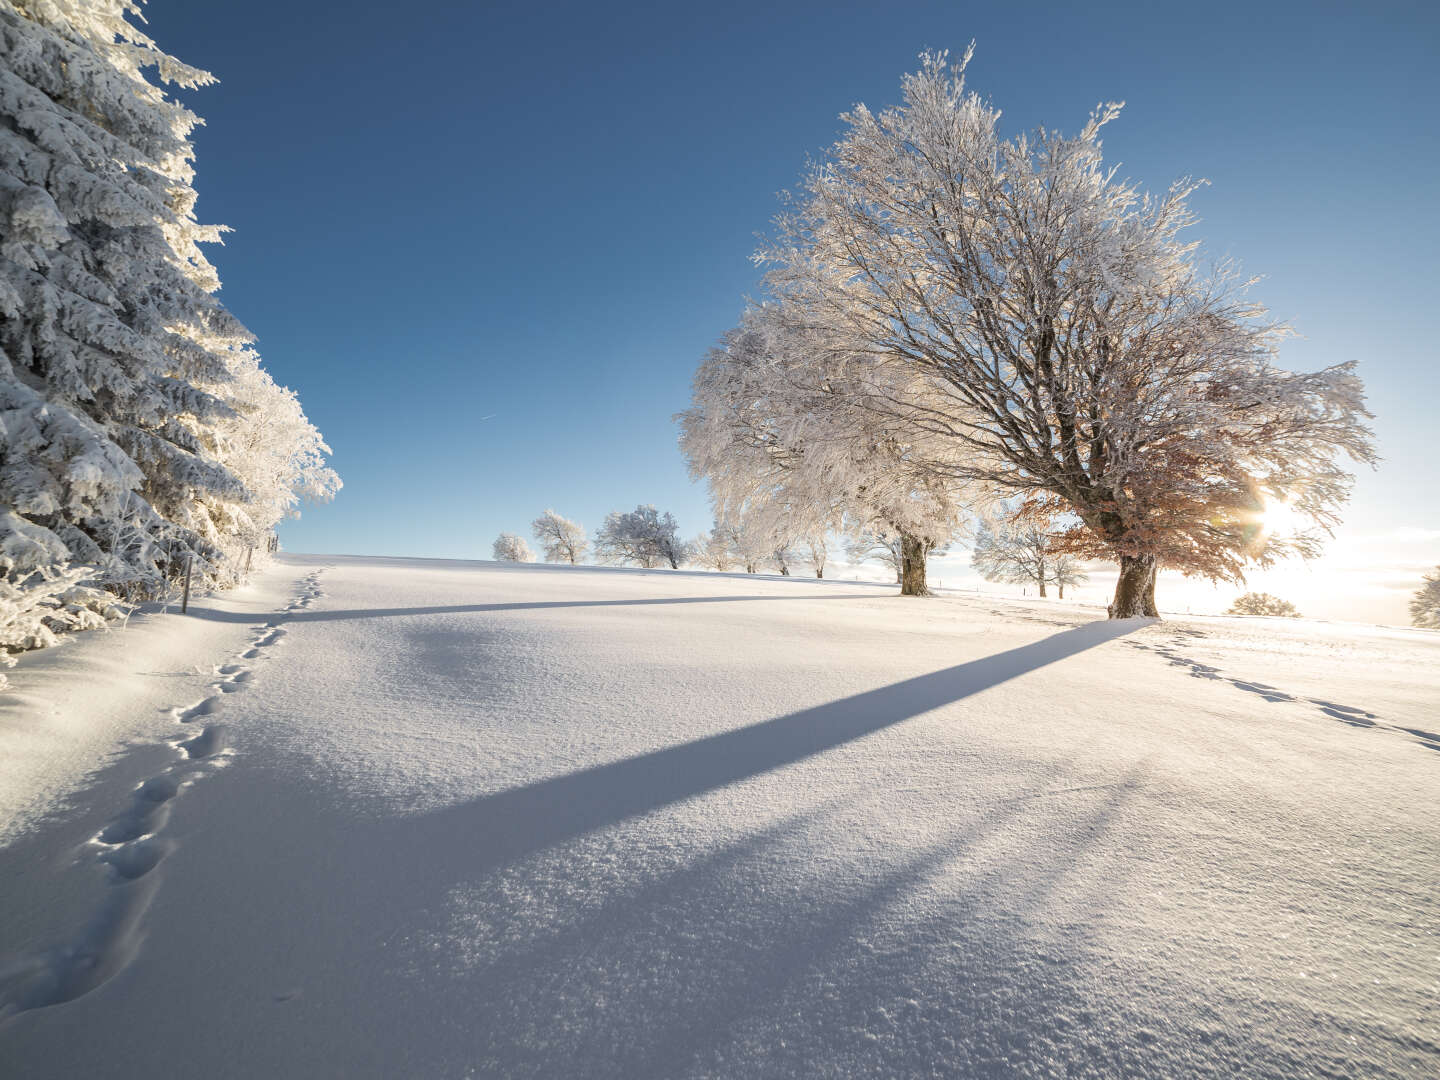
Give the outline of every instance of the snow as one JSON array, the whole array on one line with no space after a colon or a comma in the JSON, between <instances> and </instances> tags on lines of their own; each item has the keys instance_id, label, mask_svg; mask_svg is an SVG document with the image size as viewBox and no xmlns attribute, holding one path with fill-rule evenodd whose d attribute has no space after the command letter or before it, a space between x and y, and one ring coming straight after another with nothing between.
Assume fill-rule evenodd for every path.
<instances>
[{"instance_id":1,"label":"snow","mask_svg":"<svg viewBox=\"0 0 1440 1080\"><path fill-rule=\"evenodd\" d=\"M1418 1076L1437 1072L1435 899L1440 852L1440 633L1221 616L1112 623L1082 604L961 597L900 599L891 584L609 568L290 555L242 592L21 660L2 731L5 846L0 852L1 1074L31 1077L268 1076ZM56 769L40 768L45 739L60 748Z\"/></svg>"}]
</instances>

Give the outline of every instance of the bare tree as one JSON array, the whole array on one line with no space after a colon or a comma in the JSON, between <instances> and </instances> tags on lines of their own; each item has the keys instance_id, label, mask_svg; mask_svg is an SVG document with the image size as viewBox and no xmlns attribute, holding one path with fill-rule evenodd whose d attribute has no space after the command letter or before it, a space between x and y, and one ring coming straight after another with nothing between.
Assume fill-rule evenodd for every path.
<instances>
[{"instance_id":1,"label":"bare tree","mask_svg":"<svg viewBox=\"0 0 1440 1080\"><path fill-rule=\"evenodd\" d=\"M498 561L523 562L530 562L534 560L534 555L523 538L515 534L502 532L493 544L493 558Z\"/></svg>"},{"instance_id":2,"label":"bare tree","mask_svg":"<svg viewBox=\"0 0 1440 1080\"><path fill-rule=\"evenodd\" d=\"M1242 580L1245 564L1318 551L1319 532L1335 524L1352 479L1337 460L1375 461L1361 383L1351 362L1306 375L1283 371L1271 362L1287 328L1267 320L1263 308L1243 296L1246 283L1229 270L1203 271L1182 231L1192 222L1186 182L1157 199L1116 178L1101 160L1099 132L1120 110L1103 104L1074 138L1049 130L1005 140L997 133L998 112L964 87L965 60L951 68L944 54L929 54L904 83L904 104L875 114L860 105L846 116L847 133L810 177L795 213L780 218L777 236L759 255L773 266L767 282L789 318L833 354L862 355L869 364L861 391L848 390L855 409L876 414L911 447L911 463L1030 499L1056 502L1079 519L1063 539L1072 553L1121 563L1110 616L1155 615L1154 576L1161 565L1216 579ZM1265 507L1287 502L1312 531L1277 537L1263 529ZM966 451L933 455L936 442Z\"/></svg>"},{"instance_id":3,"label":"bare tree","mask_svg":"<svg viewBox=\"0 0 1440 1080\"><path fill-rule=\"evenodd\" d=\"M640 505L631 513L611 512L595 535L594 552L603 561L613 563L632 563L648 569L668 565L673 569L679 567L688 557L687 545L678 538L678 527L671 514L658 512L653 505Z\"/></svg>"},{"instance_id":4,"label":"bare tree","mask_svg":"<svg viewBox=\"0 0 1440 1080\"><path fill-rule=\"evenodd\" d=\"M548 509L532 522L532 534L543 547L545 560L551 562L567 562L574 565L581 562L589 545L582 526L559 515L555 511Z\"/></svg>"}]
</instances>

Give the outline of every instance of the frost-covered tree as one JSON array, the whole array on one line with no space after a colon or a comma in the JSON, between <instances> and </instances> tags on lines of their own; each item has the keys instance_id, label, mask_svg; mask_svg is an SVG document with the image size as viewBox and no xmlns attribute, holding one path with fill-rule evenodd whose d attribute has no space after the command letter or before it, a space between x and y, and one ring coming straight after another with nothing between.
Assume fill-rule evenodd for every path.
<instances>
[{"instance_id":1,"label":"frost-covered tree","mask_svg":"<svg viewBox=\"0 0 1440 1080\"><path fill-rule=\"evenodd\" d=\"M552 510L548 509L532 522L532 532L535 539L542 545L545 561L577 564L582 561L589 544L582 526L558 514Z\"/></svg>"},{"instance_id":2,"label":"frost-covered tree","mask_svg":"<svg viewBox=\"0 0 1440 1080\"><path fill-rule=\"evenodd\" d=\"M846 546L847 559L853 565L859 565L871 561L879 562L893 570L897 584L901 581L903 562L900 539L897 535L866 531L862 531L848 539Z\"/></svg>"},{"instance_id":3,"label":"frost-covered tree","mask_svg":"<svg viewBox=\"0 0 1440 1080\"><path fill-rule=\"evenodd\" d=\"M856 369L865 359L830 346L790 320L778 305L748 309L740 326L726 334L696 372L691 408L680 414L681 444L694 478L705 477L719 518L741 520L780 543L796 535L881 528L900 537L902 595L926 595L925 556L956 532L968 489L929 466L916 465L917 452L927 460L945 456L945 449L929 436L917 436L931 444L921 451L882 417L854 406Z\"/></svg>"},{"instance_id":4,"label":"frost-covered tree","mask_svg":"<svg viewBox=\"0 0 1440 1080\"><path fill-rule=\"evenodd\" d=\"M1048 529L1037 523L981 523L975 534L975 545L971 553L971 565L990 582L1008 582L1012 585L1034 585L1040 587L1040 596L1046 596L1045 587L1056 581L1057 560L1063 557L1056 549L1056 541ZM1067 576L1073 576L1074 559L1066 567Z\"/></svg>"},{"instance_id":5,"label":"frost-covered tree","mask_svg":"<svg viewBox=\"0 0 1440 1080\"><path fill-rule=\"evenodd\" d=\"M502 532L495 541L492 548L493 559L497 561L520 562L529 562L534 561L534 555L525 540L516 534L506 532Z\"/></svg>"},{"instance_id":6,"label":"frost-covered tree","mask_svg":"<svg viewBox=\"0 0 1440 1080\"><path fill-rule=\"evenodd\" d=\"M796 561L796 554L793 549L789 547L788 543L781 543L769 552L769 564L782 576L790 576L790 565Z\"/></svg>"},{"instance_id":7,"label":"frost-covered tree","mask_svg":"<svg viewBox=\"0 0 1440 1080\"><path fill-rule=\"evenodd\" d=\"M1300 617L1300 612L1289 602L1262 592L1249 592L1236 599L1225 613L1231 615L1242 615Z\"/></svg>"},{"instance_id":8,"label":"frost-covered tree","mask_svg":"<svg viewBox=\"0 0 1440 1080\"><path fill-rule=\"evenodd\" d=\"M730 569L736 558L728 531L718 521L710 531L698 534L689 544L692 560L700 565L724 573Z\"/></svg>"},{"instance_id":9,"label":"frost-covered tree","mask_svg":"<svg viewBox=\"0 0 1440 1080\"><path fill-rule=\"evenodd\" d=\"M668 565L673 569L678 568L688 557L687 545L678 538L678 526L669 512L661 513L652 505L642 505L630 512L611 512L595 535L594 548L597 558L606 563L632 563L648 569Z\"/></svg>"},{"instance_id":10,"label":"frost-covered tree","mask_svg":"<svg viewBox=\"0 0 1440 1080\"><path fill-rule=\"evenodd\" d=\"M1261 525L1267 503L1283 501L1316 529L1334 525L1352 479L1337 459L1374 460L1362 390L1352 362L1298 375L1275 366L1276 349L1287 331L1244 295L1245 283L1229 270L1204 270L1187 239L1189 182L1153 198L1101 163L1100 131L1120 110L1104 104L1075 137L1047 130L1006 139L998 134L998 112L964 87L965 60L952 68L944 54L929 54L903 85L903 105L875 113L860 105L845 116L846 134L809 177L794 213L781 217L776 236L760 254L771 266L768 287L816 340L860 358L849 395L855 408L877 414L911 449L911 461L941 475L984 483L1011 495L1057 500L1079 520L1064 540L1075 555L1106 557L1121 563L1111 617L1155 615L1154 581L1160 565L1217 579L1240 580L1247 560L1266 565L1285 553L1315 553L1317 533L1269 537Z\"/></svg>"},{"instance_id":11,"label":"frost-covered tree","mask_svg":"<svg viewBox=\"0 0 1440 1080\"><path fill-rule=\"evenodd\" d=\"M122 0L0 0L0 423L0 538L8 593L48 595L86 566L86 580L133 599L159 595L191 558L200 582L233 581L239 557L305 496L326 497L339 483L322 461L326 448L294 399L260 368L247 332L214 296L220 281L198 245L219 240L221 229L196 221L190 132L199 120L146 76L184 88L203 86L213 78L168 56L126 18L139 8ZM64 616L43 616L51 630L68 628ZM4 609L0 607L0 638L13 639Z\"/></svg>"},{"instance_id":12,"label":"frost-covered tree","mask_svg":"<svg viewBox=\"0 0 1440 1080\"><path fill-rule=\"evenodd\" d=\"M1425 576L1421 588L1417 590L1410 602L1409 607L1413 626L1425 628L1440 629L1440 566Z\"/></svg>"},{"instance_id":13,"label":"frost-covered tree","mask_svg":"<svg viewBox=\"0 0 1440 1080\"><path fill-rule=\"evenodd\" d=\"M1057 586L1059 599L1064 599L1066 588L1085 583L1089 580L1089 575L1083 570L1081 562L1073 556L1066 553L1058 553L1053 559L1050 580Z\"/></svg>"},{"instance_id":14,"label":"frost-covered tree","mask_svg":"<svg viewBox=\"0 0 1440 1080\"><path fill-rule=\"evenodd\" d=\"M742 517L722 523L717 522L716 528L723 531L723 535L733 557L746 573L755 574L767 556L771 537L769 532L754 521Z\"/></svg>"},{"instance_id":15,"label":"frost-covered tree","mask_svg":"<svg viewBox=\"0 0 1440 1080\"><path fill-rule=\"evenodd\" d=\"M812 534L805 539L804 543L805 553L817 579L823 579L828 556L827 537L823 534Z\"/></svg>"}]
</instances>

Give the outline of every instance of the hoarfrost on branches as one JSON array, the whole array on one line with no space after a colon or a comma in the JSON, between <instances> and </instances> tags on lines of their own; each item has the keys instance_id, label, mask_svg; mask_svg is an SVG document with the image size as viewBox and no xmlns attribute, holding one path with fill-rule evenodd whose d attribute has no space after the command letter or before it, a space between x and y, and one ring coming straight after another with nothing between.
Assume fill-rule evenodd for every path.
<instances>
[{"instance_id":1,"label":"hoarfrost on branches","mask_svg":"<svg viewBox=\"0 0 1440 1080\"><path fill-rule=\"evenodd\" d=\"M558 514L552 510L548 509L532 522L532 534L542 547L545 560L549 562L565 562L576 564L582 562L589 544L582 526Z\"/></svg>"},{"instance_id":2,"label":"hoarfrost on branches","mask_svg":"<svg viewBox=\"0 0 1440 1080\"><path fill-rule=\"evenodd\" d=\"M678 538L678 527L671 513L659 513L653 505L642 505L630 512L611 511L594 537L594 552L602 562L617 564L631 563L646 568L654 568L667 565L674 570L689 558L688 546Z\"/></svg>"},{"instance_id":3,"label":"hoarfrost on branches","mask_svg":"<svg viewBox=\"0 0 1440 1080\"><path fill-rule=\"evenodd\" d=\"M328 450L290 392L276 385L260 366L248 333L214 296L220 281L200 247L219 240L223 229L197 222L190 133L199 120L146 76L187 88L205 85L214 78L168 56L128 20L139 8L122 0L0 2L0 350L0 545L6 552L0 641L7 650L49 642L45 633L91 625L80 607L100 617L114 610L112 598L80 581L133 600L161 596L191 558L202 584L229 584L250 546L265 554L269 530L303 498L327 498L340 484L323 459Z\"/></svg>"},{"instance_id":4,"label":"hoarfrost on branches","mask_svg":"<svg viewBox=\"0 0 1440 1080\"><path fill-rule=\"evenodd\" d=\"M1037 585L1040 597L1047 597L1047 585L1057 585L1062 600L1066 586L1078 584L1089 578L1080 569L1076 559L1058 548L1052 532L1043 525L1031 522L1003 521L992 525L982 522L977 531L972 552L972 565L989 581Z\"/></svg>"},{"instance_id":5,"label":"hoarfrost on branches","mask_svg":"<svg viewBox=\"0 0 1440 1080\"><path fill-rule=\"evenodd\" d=\"M916 447L914 435L877 413L856 406L864 388L858 379L866 361L790 321L781 307L771 305L746 311L739 327L727 333L695 374L691 408L680 414L681 444L693 477L706 479L718 519L746 523L746 529L769 539L769 550L788 547L793 538L883 528L902 537L902 593L925 595L925 554L946 543L958 530L974 488L933 467L947 453L944 446Z\"/></svg>"},{"instance_id":6,"label":"hoarfrost on branches","mask_svg":"<svg viewBox=\"0 0 1440 1080\"><path fill-rule=\"evenodd\" d=\"M534 561L534 555L523 538L513 533L502 532L495 541L492 548L493 557L495 561L528 562Z\"/></svg>"},{"instance_id":7,"label":"hoarfrost on branches","mask_svg":"<svg viewBox=\"0 0 1440 1080\"><path fill-rule=\"evenodd\" d=\"M867 531L863 531L849 538L846 547L846 555L851 564L858 565L871 561L879 562L893 570L896 583L900 582L903 564L900 539L897 535Z\"/></svg>"},{"instance_id":8,"label":"hoarfrost on branches","mask_svg":"<svg viewBox=\"0 0 1440 1080\"><path fill-rule=\"evenodd\" d=\"M1120 561L1112 617L1155 615L1154 582L1158 566L1238 582L1248 561L1265 566L1284 554L1316 554L1322 532L1334 525L1352 479L1336 459L1375 460L1361 386L1352 361L1309 374L1284 371L1273 360L1288 329L1269 320L1231 267L1203 271L1183 231L1194 221L1186 201L1196 184L1184 181L1157 198L1118 178L1101 160L1100 132L1121 107L1104 103L1074 137L1047 130L1004 140L997 131L999 112L964 87L965 59L952 67L944 53L928 55L903 84L903 104L874 114L862 105L845 115L846 134L810 176L795 211L779 218L777 234L756 257L771 266L767 281L782 310L820 346L816 367L842 354L857 357L846 394L855 410L877 417L907 445L914 466L1068 509L1079 521L1061 539L1074 554ZM1267 536L1262 524L1265 506L1285 501L1311 527L1293 536Z\"/></svg>"}]
</instances>

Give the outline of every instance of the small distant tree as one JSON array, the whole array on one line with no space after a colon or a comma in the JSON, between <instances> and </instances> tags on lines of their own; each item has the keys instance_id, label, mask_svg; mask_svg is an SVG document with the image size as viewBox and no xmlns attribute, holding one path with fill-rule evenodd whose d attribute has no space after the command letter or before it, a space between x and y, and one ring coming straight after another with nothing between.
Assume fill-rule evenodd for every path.
<instances>
[{"instance_id":1,"label":"small distant tree","mask_svg":"<svg viewBox=\"0 0 1440 1080\"><path fill-rule=\"evenodd\" d=\"M769 554L769 561L782 576L790 576L790 563L796 561L795 552L783 543L776 546Z\"/></svg>"},{"instance_id":2,"label":"small distant tree","mask_svg":"<svg viewBox=\"0 0 1440 1080\"><path fill-rule=\"evenodd\" d=\"M1075 558L1058 550L1056 542L1049 530L1034 523L1012 523L996 525L982 523L977 531L972 557L972 565L989 581L1037 585L1040 597L1047 596L1047 585L1058 585L1061 600L1066 586L1089 580Z\"/></svg>"},{"instance_id":3,"label":"small distant tree","mask_svg":"<svg viewBox=\"0 0 1440 1080\"><path fill-rule=\"evenodd\" d=\"M581 525L559 515L552 509L548 509L532 522L532 534L542 546L546 561L576 564L582 561L589 544Z\"/></svg>"},{"instance_id":4,"label":"small distant tree","mask_svg":"<svg viewBox=\"0 0 1440 1080\"><path fill-rule=\"evenodd\" d=\"M806 539L806 551L810 563L814 570L817 579L823 579L828 553L825 535L815 535Z\"/></svg>"},{"instance_id":5,"label":"small distant tree","mask_svg":"<svg viewBox=\"0 0 1440 1080\"><path fill-rule=\"evenodd\" d=\"M900 535L873 531L864 531L854 536L847 542L846 551L847 558L852 565L859 565L869 561L879 562L893 570L896 582L901 580L903 561Z\"/></svg>"},{"instance_id":6,"label":"small distant tree","mask_svg":"<svg viewBox=\"0 0 1440 1080\"><path fill-rule=\"evenodd\" d=\"M751 519L743 517L723 524L717 523L716 529L722 531L731 554L747 573L757 573L760 565L767 558L769 551L769 538L767 532Z\"/></svg>"},{"instance_id":7,"label":"small distant tree","mask_svg":"<svg viewBox=\"0 0 1440 1080\"><path fill-rule=\"evenodd\" d=\"M721 572L727 572L731 567L735 560L728 532L718 521L710 531L698 534L689 544L692 560L702 566Z\"/></svg>"},{"instance_id":8,"label":"small distant tree","mask_svg":"<svg viewBox=\"0 0 1440 1080\"><path fill-rule=\"evenodd\" d=\"M513 533L502 532L493 544L493 558L497 561L522 562L530 562L534 560L534 555L523 538Z\"/></svg>"},{"instance_id":9,"label":"small distant tree","mask_svg":"<svg viewBox=\"0 0 1440 1080\"><path fill-rule=\"evenodd\" d=\"M678 536L678 526L670 512L662 514L652 505L640 505L631 513L611 512L595 535L594 547L597 557L606 562L619 564L629 563L653 569L667 564L675 570L689 557L688 547Z\"/></svg>"},{"instance_id":10,"label":"small distant tree","mask_svg":"<svg viewBox=\"0 0 1440 1080\"><path fill-rule=\"evenodd\" d=\"M1059 597L1063 601L1066 587L1081 584L1089 580L1088 575L1081 568L1079 561L1072 556L1066 554L1062 554L1055 557L1051 574L1051 581L1057 585Z\"/></svg>"},{"instance_id":11,"label":"small distant tree","mask_svg":"<svg viewBox=\"0 0 1440 1080\"><path fill-rule=\"evenodd\" d=\"M1440 629L1440 565L1435 570L1424 576L1424 584L1414 595L1409 605L1413 626L1425 628Z\"/></svg>"},{"instance_id":12,"label":"small distant tree","mask_svg":"<svg viewBox=\"0 0 1440 1080\"><path fill-rule=\"evenodd\" d=\"M1046 587L1049 580L1049 539L1044 530L1034 526L991 525L983 522L977 532L972 555L972 565L987 581L1037 585L1041 597L1047 596Z\"/></svg>"},{"instance_id":13,"label":"small distant tree","mask_svg":"<svg viewBox=\"0 0 1440 1080\"><path fill-rule=\"evenodd\" d=\"M1237 599L1225 614L1238 615L1278 616L1298 618L1302 615L1291 603L1266 593L1251 592L1243 595Z\"/></svg>"}]
</instances>

